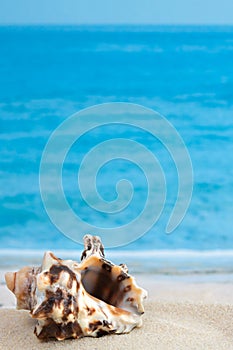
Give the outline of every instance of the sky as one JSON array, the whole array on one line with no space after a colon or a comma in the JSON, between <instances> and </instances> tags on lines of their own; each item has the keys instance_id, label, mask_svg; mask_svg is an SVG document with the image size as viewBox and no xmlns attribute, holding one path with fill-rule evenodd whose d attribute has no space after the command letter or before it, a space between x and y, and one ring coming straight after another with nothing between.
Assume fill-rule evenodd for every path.
<instances>
[{"instance_id":1,"label":"sky","mask_svg":"<svg viewBox=\"0 0 233 350\"><path fill-rule=\"evenodd\" d=\"M233 24L233 0L0 0L0 24L78 24L175 24L219 24L224 25Z\"/></svg>"}]
</instances>

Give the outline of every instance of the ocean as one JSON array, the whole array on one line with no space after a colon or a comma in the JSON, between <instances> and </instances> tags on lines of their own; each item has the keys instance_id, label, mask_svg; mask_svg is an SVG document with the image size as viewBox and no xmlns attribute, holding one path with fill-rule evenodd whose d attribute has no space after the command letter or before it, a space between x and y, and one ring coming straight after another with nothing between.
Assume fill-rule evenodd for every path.
<instances>
[{"instance_id":1,"label":"ocean","mask_svg":"<svg viewBox=\"0 0 233 350\"><path fill-rule=\"evenodd\" d=\"M63 168L64 189L70 206L84 221L103 227L117 227L133 219L139 214L147 194L146 182L140 169L125 160L112 161L98 173L96 185L100 194L107 201L114 200L116 193L116 182L125 177L134 184L134 195L131 205L117 215L94 211L81 199L77 184L77 175L81 160L87 150L104 140L122 137L140 142L157 156L167 181L167 195L165 207L159 219L149 231L135 241L111 250L110 255L124 257L126 261L138 257L133 265L137 271L143 264L157 271L186 271L188 256L192 261L189 270L218 271L232 272L233 250L233 199L233 40L233 27L148 26L0 26L0 130L1 134L0 165L0 193L1 197L0 218L0 263L4 265L8 257L16 263L45 250L60 251L81 252L82 246L60 232L50 220L43 205L40 193L39 180L40 161L46 144L53 131L72 114L94 105L113 102L124 102L141 105L154 110L162 115L171 123L181 136L191 157L194 179L191 203L181 223L171 234L167 234L165 229L177 195L177 180L176 167L158 142L141 130L124 126L111 126L95 130L84 136L80 143L73 146ZM142 230L139 222L137 229L139 236Z\"/></svg>"}]
</instances>

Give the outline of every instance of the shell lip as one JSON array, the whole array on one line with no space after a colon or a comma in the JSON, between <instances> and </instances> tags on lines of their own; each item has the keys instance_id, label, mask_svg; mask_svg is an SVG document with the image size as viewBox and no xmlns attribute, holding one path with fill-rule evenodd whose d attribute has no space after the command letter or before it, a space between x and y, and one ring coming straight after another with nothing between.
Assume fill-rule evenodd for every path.
<instances>
[{"instance_id":1,"label":"shell lip","mask_svg":"<svg viewBox=\"0 0 233 350\"><path fill-rule=\"evenodd\" d=\"M68 338L77 338L83 336L91 336L96 337L112 333L128 333L135 327L140 327L143 321L141 317L144 313L143 301L147 296L147 292L138 286L134 278L128 274L128 269L125 264L117 265L106 259L104 255L104 248L98 236L85 235L84 239L85 247L80 263L72 260L63 260L58 258L51 252L45 252L42 265L35 268L26 267L15 273L8 273L5 277L8 288L17 296L17 309L29 309L32 319L37 319L35 333L38 338L42 340L53 338L60 340Z\"/></svg>"}]
</instances>

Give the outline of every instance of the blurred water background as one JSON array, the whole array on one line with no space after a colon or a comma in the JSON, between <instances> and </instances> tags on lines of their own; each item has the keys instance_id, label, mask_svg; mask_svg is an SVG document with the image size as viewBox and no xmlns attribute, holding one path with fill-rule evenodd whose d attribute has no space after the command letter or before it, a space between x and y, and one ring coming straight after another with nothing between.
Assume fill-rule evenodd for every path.
<instances>
[{"instance_id":1,"label":"blurred water background","mask_svg":"<svg viewBox=\"0 0 233 350\"><path fill-rule=\"evenodd\" d=\"M35 258L42 250L68 251L75 256L82 248L57 230L50 221L43 206L39 189L39 170L41 155L48 139L55 128L70 115L86 107L105 102L130 102L140 104L158 111L170 121L181 135L189 151L192 160L194 173L194 190L190 207L180 226L170 235L165 234L165 227L176 197L177 185L177 176L174 164L156 140L140 131L129 127L105 128L86 135L74 145L64 165L63 178L64 189L71 206L82 218L95 224L116 226L125 223L139 213L147 192L145 179L137 167L124 161L116 161L103 168L97 179L97 189L106 200L112 200L115 194L115 183L121 178L128 178L135 186L135 198L131 206L118 217L92 212L78 196L77 177L78 165L88 149L104 139L122 136L136 140L151 148L158 158L166 174L168 194L165 209L156 225L145 236L130 244L112 251L112 257L121 256L132 260L136 270L141 272L146 265L148 270L168 272L179 271L232 272L233 252L233 199L233 27L149 26L82 26L78 27L66 26L35 27L25 26L1 26L0 31L0 130L1 134L0 193L1 197L0 218L0 264L16 263Z\"/></svg>"}]
</instances>

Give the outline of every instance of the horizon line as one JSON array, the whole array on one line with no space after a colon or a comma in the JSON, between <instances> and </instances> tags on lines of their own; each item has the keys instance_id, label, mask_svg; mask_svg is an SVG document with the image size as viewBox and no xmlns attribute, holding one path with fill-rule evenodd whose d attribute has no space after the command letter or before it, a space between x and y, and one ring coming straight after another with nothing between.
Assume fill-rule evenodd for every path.
<instances>
[{"instance_id":1,"label":"horizon line","mask_svg":"<svg viewBox=\"0 0 233 350\"><path fill-rule=\"evenodd\" d=\"M151 26L192 26L196 27L201 26L207 27L208 26L213 26L226 27L233 26L233 23L225 23L227 24L219 23L46 23L48 22L43 23L37 22L25 23L15 22L17 23L10 22L8 23L0 23L0 26L98 26Z\"/></svg>"}]
</instances>

